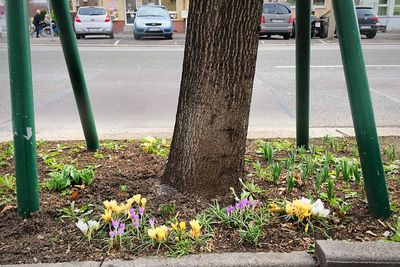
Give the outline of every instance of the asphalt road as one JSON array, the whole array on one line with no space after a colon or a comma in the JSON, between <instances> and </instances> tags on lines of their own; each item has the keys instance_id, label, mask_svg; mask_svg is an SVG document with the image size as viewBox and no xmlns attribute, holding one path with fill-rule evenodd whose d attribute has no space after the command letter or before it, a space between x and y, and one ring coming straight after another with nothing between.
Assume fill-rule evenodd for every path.
<instances>
[{"instance_id":1,"label":"asphalt road","mask_svg":"<svg viewBox=\"0 0 400 267\"><path fill-rule=\"evenodd\" d=\"M130 35L122 35L119 39L109 40L96 38L78 41L98 131L169 131L173 129L182 69L184 36L178 36L173 40L152 40L132 41ZM250 129L267 130L272 128L291 129L295 128L295 49L293 40L285 41L278 39L261 39L259 50L250 119ZM46 132L58 133L81 132L79 119L61 49L57 40L45 39L33 39L31 48L35 105L36 126L38 134ZM352 127L352 122L339 49L337 41L329 42L323 40L315 39L312 46L311 127ZM364 52L377 124L381 127L400 127L400 41L378 39L372 40L364 40ZM7 48L2 37L0 43L0 132L11 132L11 115L7 58Z\"/></svg>"}]
</instances>

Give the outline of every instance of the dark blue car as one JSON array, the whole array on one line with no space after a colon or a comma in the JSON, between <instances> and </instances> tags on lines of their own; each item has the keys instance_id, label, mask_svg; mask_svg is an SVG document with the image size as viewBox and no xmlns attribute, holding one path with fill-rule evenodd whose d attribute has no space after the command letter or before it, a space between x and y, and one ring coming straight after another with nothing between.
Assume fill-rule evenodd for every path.
<instances>
[{"instance_id":1,"label":"dark blue car","mask_svg":"<svg viewBox=\"0 0 400 267\"><path fill-rule=\"evenodd\" d=\"M135 39L139 39L143 37L160 36L166 37L168 39L173 39L173 29L172 20L167 10L164 6L154 5L147 5L139 8L136 15L133 27L133 34Z\"/></svg>"}]
</instances>

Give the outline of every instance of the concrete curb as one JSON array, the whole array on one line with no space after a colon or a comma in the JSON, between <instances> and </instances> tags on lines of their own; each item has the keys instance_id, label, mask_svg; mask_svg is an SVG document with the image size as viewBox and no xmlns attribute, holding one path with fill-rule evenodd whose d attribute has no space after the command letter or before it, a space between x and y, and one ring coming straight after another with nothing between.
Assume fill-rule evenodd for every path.
<instances>
[{"instance_id":1,"label":"concrete curb","mask_svg":"<svg viewBox=\"0 0 400 267\"><path fill-rule=\"evenodd\" d=\"M280 253L270 252L260 252L258 253L233 253L211 254L201 254L185 256L180 258L153 257L139 258L127 261L123 260L108 260L102 263L98 262L82 262L60 263L38 264L10 265L0 265L2 267L66 267L71 267L75 266L84 267L168 267L172 266L181 267L191 266L202 267L282 267L311 267L315 266L314 259L305 252Z\"/></svg>"},{"instance_id":2,"label":"concrete curb","mask_svg":"<svg viewBox=\"0 0 400 267\"><path fill-rule=\"evenodd\" d=\"M98 130L99 138L102 140L110 139L115 140L138 138L142 138L148 136L153 136L161 138L171 138L173 133L173 128L163 128L143 129L131 128L133 129L115 130ZM249 128L248 135L248 139L269 138L296 138L296 133L295 128L273 128L269 129L261 128ZM84 138L81 128L76 130L58 131L46 131L36 130L36 140L58 141L77 140L83 140ZM354 129L350 127L331 127L329 128L310 128L310 138L320 138L326 135L333 137L354 137ZM400 127L378 127L378 136L400 136ZM13 140L11 131L0 131L0 142L9 141Z\"/></svg>"},{"instance_id":3,"label":"concrete curb","mask_svg":"<svg viewBox=\"0 0 400 267\"><path fill-rule=\"evenodd\" d=\"M315 253L321 267L342 267L349 266L354 267L382 266L389 267L400 266L400 243L390 242L353 242L343 241L321 240L317 240L315 247Z\"/></svg>"}]
</instances>

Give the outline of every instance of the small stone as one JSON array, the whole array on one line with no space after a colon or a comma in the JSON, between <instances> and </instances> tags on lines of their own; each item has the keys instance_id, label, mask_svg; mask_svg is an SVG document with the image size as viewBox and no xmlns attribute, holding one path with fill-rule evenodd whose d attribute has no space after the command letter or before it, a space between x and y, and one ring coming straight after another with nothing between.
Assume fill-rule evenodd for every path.
<instances>
[{"instance_id":1,"label":"small stone","mask_svg":"<svg viewBox=\"0 0 400 267\"><path fill-rule=\"evenodd\" d=\"M391 232L389 231L385 231L383 234L384 237L386 238L390 236Z\"/></svg>"},{"instance_id":2,"label":"small stone","mask_svg":"<svg viewBox=\"0 0 400 267\"><path fill-rule=\"evenodd\" d=\"M44 236L39 234L37 237L38 240L43 240L45 237Z\"/></svg>"}]
</instances>

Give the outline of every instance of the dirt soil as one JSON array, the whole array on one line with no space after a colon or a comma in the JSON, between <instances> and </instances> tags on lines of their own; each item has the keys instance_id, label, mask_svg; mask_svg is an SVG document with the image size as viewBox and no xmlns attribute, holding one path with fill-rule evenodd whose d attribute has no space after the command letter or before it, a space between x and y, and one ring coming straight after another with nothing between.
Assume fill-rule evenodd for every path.
<instances>
[{"instance_id":1,"label":"dirt soil","mask_svg":"<svg viewBox=\"0 0 400 267\"><path fill-rule=\"evenodd\" d=\"M117 141L123 149L100 148L101 155L85 151L84 142L62 142L62 146L57 146L58 142L46 142L38 147L38 170L40 182L46 181L49 168L43 161L43 154L58 150L57 163L72 164L81 169L89 165L96 166L94 183L82 189L72 189L79 194L75 201L78 207L90 203L101 205L102 200L113 199L121 202L138 192L147 198L149 207L154 213L157 219L162 220L158 207L164 203L174 203L183 218L190 218L208 208L212 201L181 194L177 194L168 200L158 194L159 180L165 167L166 159L143 152L138 141ZM100 261L110 258L132 259L136 257L128 252L108 252L103 243L93 242L90 246L80 231L71 220L57 218L58 209L71 206L71 192L64 194L49 191L43 184L40 191L40 211L34 214L28 219L22 219L18 216L15 199L8 204L0 205L0 264L11 264L49 262L87 261L91 260ZM211 248L215 252L272 251L283 252L312 250L312 245L316 239L334 239L360 241L384 240L383 234L389 230L387 223L394 225L394 216L386 221L372 218L368 212L363 191L360 186L352 185L352 190L362 197L351 199L353 207L342 221L327 231L306 234L290 223L283 223L279 220L274 221L264 230L262 247L257 248L240 240L238 232L222 226L217 227ZM247 177L267 191L259 199L277 198L291 200L305 196L305 192L312 191L313 185L312 179L306 184L297 184L291 193L287 193L285 173L281 177L278 186L269 181L255 176L252 163L248 163L246 169ZM399 176L394 176L387 179L391 202L398 206L400 201ZM392 143L400 152L400 137L387 137L381 139L382 149ZM6 159L6 164L0 167L0 176L14 173L13 158ZM255 152L256 145L254 140L249 140L246 158L253 160L257 159L262 160ZM232 194L228 194L218 199L222 206L233 203ZM350 157L352 149L350 146L341 153ZM311 142L317 145L323 145L320 138ZM345 198L345 192L336 191L340 197ZM126 185L126 192L120 190L120 185ZM142 256L155 252L143 252ZM348 142L354 145L354 139Z\"/></svg>"}]
</instances>

